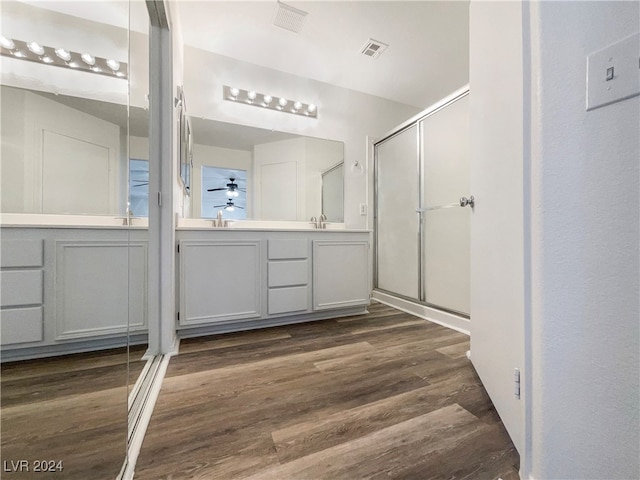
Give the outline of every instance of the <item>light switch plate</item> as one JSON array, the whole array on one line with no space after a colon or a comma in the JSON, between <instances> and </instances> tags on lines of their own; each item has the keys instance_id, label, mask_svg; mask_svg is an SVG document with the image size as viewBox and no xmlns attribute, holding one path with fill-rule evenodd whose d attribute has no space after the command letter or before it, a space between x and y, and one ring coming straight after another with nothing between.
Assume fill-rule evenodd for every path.
<instances>
[{"instance_id":1,"label":"light switch plate","mask_svg":"<svg viewBox=\"0 0 640 480\"><path fill-rule=\"evenodd\" d=\"M640 33L637 33L603 49L593 53L587 57L587 110L592 110L596 108L614 103L640 94Z\"/></svg>"}]
</instances>

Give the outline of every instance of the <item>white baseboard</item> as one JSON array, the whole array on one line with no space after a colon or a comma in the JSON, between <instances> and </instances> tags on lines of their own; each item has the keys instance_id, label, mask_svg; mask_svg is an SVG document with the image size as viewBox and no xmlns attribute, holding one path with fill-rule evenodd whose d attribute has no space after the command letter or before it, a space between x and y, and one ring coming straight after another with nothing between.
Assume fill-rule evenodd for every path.
<instances>
[{"instance_id":1,"label":"white baseboard","mask_svg":"<svg viewBox=\"0 0 640 480\"><path fill-rule=\"evenodd\" d=\"M372 293L372 299L400 310L457 331L466 335L470 335L470 320L466 318L450 313L441 311L437 309L396 297L389 294L374 290Z\"/></svg>"}]
</instances>

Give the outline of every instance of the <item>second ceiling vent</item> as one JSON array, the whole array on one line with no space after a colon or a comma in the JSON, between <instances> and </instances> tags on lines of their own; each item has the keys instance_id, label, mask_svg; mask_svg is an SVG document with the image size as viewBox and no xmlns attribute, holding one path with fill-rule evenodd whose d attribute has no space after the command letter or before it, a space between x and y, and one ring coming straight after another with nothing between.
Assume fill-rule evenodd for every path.
<instances>
[{"instance_id":1,"label":"second ceiling vent","mask_svg":"<svg viewBox=\"0 0 640 480\"><path fill-rule=\"evenodd\" d=\"M296 33L300 32L302 28L304 19L307 14L308 13L304 11L278 1L277 8L274 21L274 25Z\"/></svg>"},{"instance_id":2,"label":"second ceiling vent","mask_svg":"<svg viewBox=\"0 0 640 480\"><path fill-rule=\"evenodd\" d=\"M386 49L389 45L379 41L370 38L365 43L361 49L361 53L372 58L378 58Z\"/></svg>"}]
</instances>

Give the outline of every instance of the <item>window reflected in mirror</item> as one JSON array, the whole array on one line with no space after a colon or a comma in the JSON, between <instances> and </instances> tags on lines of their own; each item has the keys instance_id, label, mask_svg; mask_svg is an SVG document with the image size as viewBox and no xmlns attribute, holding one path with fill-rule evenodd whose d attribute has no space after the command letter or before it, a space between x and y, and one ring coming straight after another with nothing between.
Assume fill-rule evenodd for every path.
<instances>
[{"instance_id":1,"label":"window reflected in mirror","mask_svg":"<svg viewBox=\"0 0 640 480\"><path fill-rule=\"evenodd\" d=\"M148 217L149 205L149 164L148 160L134 159L130 159L129 164L129 212L135 217Z\"/></svg>"}]
</instances>

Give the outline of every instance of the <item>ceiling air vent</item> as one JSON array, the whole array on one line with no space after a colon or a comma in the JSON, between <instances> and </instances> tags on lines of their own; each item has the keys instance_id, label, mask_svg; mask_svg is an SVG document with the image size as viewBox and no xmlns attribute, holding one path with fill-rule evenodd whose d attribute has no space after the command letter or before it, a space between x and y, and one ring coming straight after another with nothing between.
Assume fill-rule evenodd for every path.
<instances>
[{"instance_id":1,"label":"ceiling air vent","mask_svg":"<svg viewBox=\"0 0 640 480\"><path fill-rule=\"evenodd\" d=\"M307 14L307 12L301 10L285 4L279 1L274 21L274 25L296 33L301 31L304 19Z\"/></svg>"},{"instance_id":2,"label":"ceiling air vent","mask_svg":"<svg viewBox=\"0 0 640 480\"><path fill-rule=\"evenodd\" d=\"M360 51L363 54L370 57L375 58L379 57L384 51L388 46L388 45L384 43L370 38L363 46Z\"/></svg>"}]
</instances>

